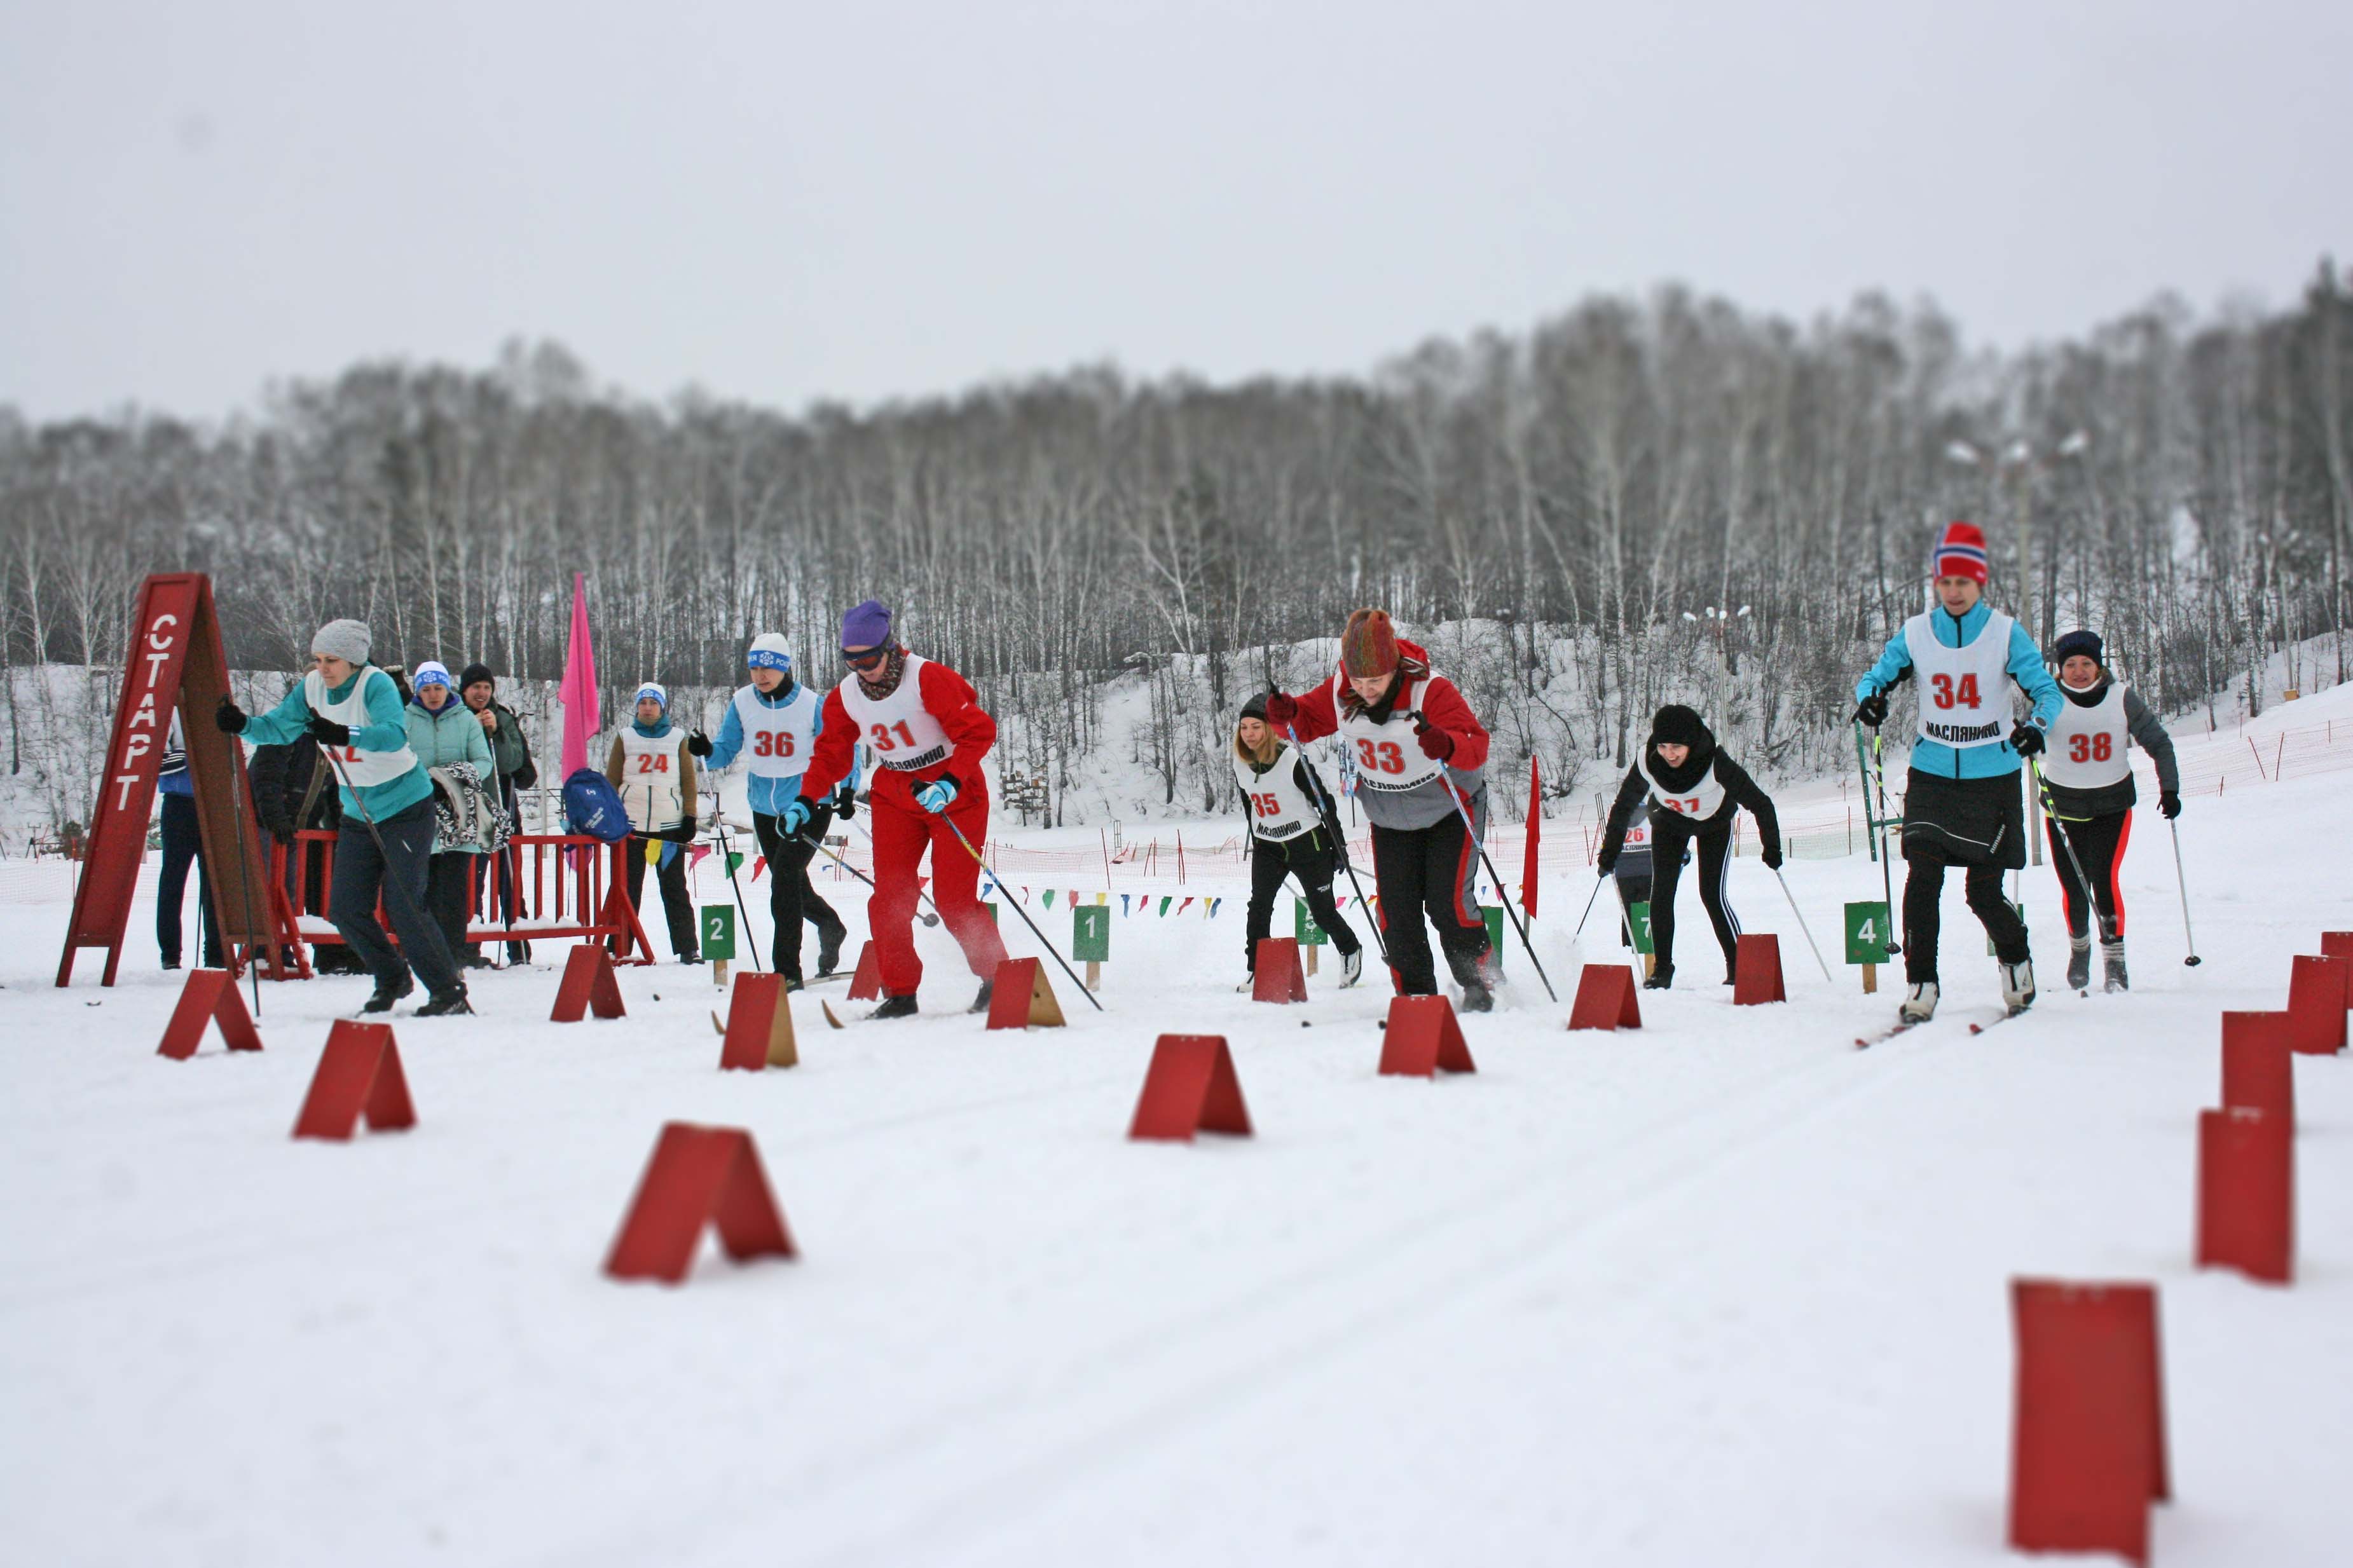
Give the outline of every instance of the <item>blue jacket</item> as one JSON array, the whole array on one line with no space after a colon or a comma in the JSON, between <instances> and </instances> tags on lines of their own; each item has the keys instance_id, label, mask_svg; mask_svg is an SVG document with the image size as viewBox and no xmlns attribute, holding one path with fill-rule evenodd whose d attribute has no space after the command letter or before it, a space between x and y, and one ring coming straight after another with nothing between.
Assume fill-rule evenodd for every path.
<instances>
[{"instance_id":1,"label":"blue jacket","mask_svg":"<svg viewBox=\"0 0 2353 1568\"><path fill-rule=\"evenodd\" d=\"M1939 777L1963 779L1995 777L2019 773L2023 762L2006 739L1997 745L1957 748L1944 742L1915 738L1911 744L1910 767ZM2023 625L2012 621L2006 669L2033 704L2030 721L2046 731L2059 715L2063 697ZM1855 689L1855 701L1892 689L1913 666L1906 628L1899 631ZM1991 618L1991 607L1982 601L1957 620L1939 605L1931 610L1932 625L1938 643L1954 648L1968 646Z\"/></svg>"},{"instance_id":2,"label":"blue jacket","mask_svg":"<svg viewBox=\"0 0 2353 1568\"><path fill-rule=\"evenodd\" d=\"M799 795L802 774L786 776L753 775L746 780L749 809L760 815L778 816ZM729 766L739 754L747 738L738 711L731 697L706 765L715 771ZM797 681L775 694L763 694L754 688L749 689L755 701L768 709L783 709L800 697L804 688ZM818 706L811 737L823 732L824 696L811 689L807 698ZM847 784L854 792L860 775L855 753Z\"/></svg>"},{"instance_id":3,"label":"blue jacket","mask_svg":"<svg viewBox=\"0 0 2353 1568\"><path fill-rule=\"evenodd\" d=\"M395 680L378 667L364 666L343 686L329 689L329 700L340 701L347 698L355 683L366 681L364 701L369 722L353 729L351 744L356 751L396 752L409 743L401 699ZM340 801L346 818L356 822L364 815L380 822L429 797L433 785L422 764L393 779L355 791L338 781ZM311 714L300 679L273 710L251 717L241 737L250 745L285 744L304 734Z\"/></svg>"}]
</instances>

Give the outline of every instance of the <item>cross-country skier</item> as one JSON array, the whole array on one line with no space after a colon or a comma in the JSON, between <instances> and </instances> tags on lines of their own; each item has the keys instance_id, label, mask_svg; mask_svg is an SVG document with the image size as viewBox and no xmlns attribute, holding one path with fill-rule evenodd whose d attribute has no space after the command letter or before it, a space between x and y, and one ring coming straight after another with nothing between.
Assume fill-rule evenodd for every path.
<instances>
[{"instance_id":1,"label":"cross-country skier","mask_svg":"<svg viewBox=\"0 0 2353 1568\"><path fill-rule=\"evenodd\" d=\"M616 732L605 773L621 795L634 832L628 842L626 884L631 906L639 910L646 862L649 852L659 859L657 874L671 946L680 963L700 964L695 913L686 881L687 847L696 836L698 801L695 763L685 737L670 721L666 688L649 681L635 692L634 721Z\"/></svg>"},{"instance_id":2,"label":"cross-country skier","mask_svg":"<svg viewBox=\"0 0 2353 1568\"><path fill-rule=\"evenodd\" d=\"M1253 696L1242 708L1232 745L1232 767L1248 815L1250 833L1251 882L1245 936L1245 963L1253 977L1259 942L1270 936L1273 906L1287 876L1296 875L1312 915L1342 955L1345 989L1362 978L1362 944L1336 907L1332 883L1346 851L1330 799L1303 753L1274 733L1266 722L1266 699Z\"/></svg>"},{"instance_id":3,"label":"cross-country skier","mask_svg":"<svg viewBox=\"0 0 2353 1568\"><path fill-rule=\"evenodd\" d=\"M887 1019L913 1016L922 970L911 932L919 893L918 870L927 846L932 852L931 896L939 916L981 984L971 1011L987 1010L997 965L1008 956L996 926L975 896L980 867L973 856L987 840L989 796L980 762L996 740L997 727L965 679L945 666L913 654L895 639L889 610L871 598L846 614L841 626L841 650L850 672L827 698L798 797L786 805L780 824L786 836L800 836L853 765L855 746L865 742L875 766L868 795L876 868L868 919L886 998L870 1016Z\"/></svg>"},{"instance_id":4,"label":"cross-country skier","mask_svg":"<svg viewBox=\"0 0 2353 1568\"><path fill-rule=\"evenodd\" d=\"M1674 898L1686 847L1696 839L1702 900L1725 957L1726 984L1733 983L1739 924L1725 893L1735 819L1744 806L1756 817L1763 863L1777 870L1783 859L1778 820L1770 797L1722 750L1698 713L1685 705L1666 705L1658 710L1643 750L1629 771L1609 816L1597 864L1599 875L1613 875L1633 813L1648 801L1651 837L1651 920L1655 966L1645 987L1663 990L1672 985L1675 930Z\"/></svg>"},{"instance_id":5,"label":"cross-country skier","mask_svg":"<svg viewBox=\"0 0 2353 1568\"><path fill-rule=\"evenodd\" d=\"M2063 885L2071 943L2067 984L2079 991L2089 986L2091 934L2086 896L2060 837L2063 832L2080 866L2099 916L2105 990L2122 991L2128 987L2124 940L2125 914L2118 877L2137 795L2126 748L2136 742L2151 754L2159 781L2159 811L2169 821L2181 811L2179 772L2169 734L2136 692L2115 681L2104 665L2104 642L2094 631L2078 629L2060 637L2052 650L2064 704L2051 729L2043 777L2049 788L2051 861Z\"/></svg>"},{"instance_id":6,"label":"cross-country skier","mask_svg":"<svg viewBox=\"0 0 2353 1568\"><path fill-rule=\"evenodd\" d=\"M1403 994L1435 994L1438 988L1424 917L1433 925L1467 1012L1492 1008L1493 975L1485 925L1473 894L1479 851L1463 818L1466 810L1483 832L1486 810L1482 772L1490 738L1451 681L1432 672L1425 650L1398 637L1387 613L1366 607L1352 613L1343 632L1339 665L1331 679L1297 697L1275 691L1265 700L1267 721L1303 742L1337 732L1355 755L1360 798L1370 818L1381 926L1398 991Z\"/></svg>"},{"instance_id":7,"label":"cross-country skier","mask_svg":"<svg viewBox=\"0 0 2353 1568\"><path fill-rule=\"evenodd\" d=\"M430 778L408 743L402 691L392 674L370 665L371 634L365 623L341 618L323 625L312 640L313 668L269 712L248 717L227 696L217 706L216 726L256 745L285 744L308 732L330 759L338 780L343 816L335 846L329 919L376 983L363 1012L386 1012L422 980L429 994L417 1016L470 1014L467 991L426 904L431 851L438 828ZM401 942L396 950L374 915L380 896Z\"/></svg>"},{"instance_id":8,"label":"cross-country skier","mask_svg":"<svg viewBox=\"0 0 2353 1568\"><path fill-rule=\"evenodd\" d=\"M848 932L845 924L810 882L808 867L833 816L838 799L817 804L799 835L787 835L780 816L797 797L823 722L823 699L796 679L793 659L781 635L770 631L755 637L745 655L750 681L732 697L715 742L697 731L688 739L689 750L715 772L744 759L755 835L770 872L774 967L790 991L802 987L802 930L804 920L818 928L818 975L834 973Z\"/></svg>"},{"instance_id":9,"label":"cross-country skier","mask_svg":"<svg viewBox=\"0 0 2353 1568\"><path fill-rule=\"evenodd\" d=\"M1964 867L1967 902L1984 924L1996 947L2003 999L2013 1013L2032 1004L2035 991L2026 925L2002 893L2002 872L2024 868L2026 852L2020 774L2023 758L2039 753L2064 700L2023 626L1982 601L1990 573L1983 533L1964 521L1945 528L1934 550L1935 606L1905 623L1855 689L1855 720L1875 729L1888 717L1886 692L1905 679L1916 677L1921 689L1901 827L1907 874L1903 899L1907 993L1899 1013L1904 1022L1925 1022L1937 1007L1939 900L1947 866ZM2028 720L2014 722L2009 688L2014 680L2033 705Z\"/></svg>"}]
</instances>

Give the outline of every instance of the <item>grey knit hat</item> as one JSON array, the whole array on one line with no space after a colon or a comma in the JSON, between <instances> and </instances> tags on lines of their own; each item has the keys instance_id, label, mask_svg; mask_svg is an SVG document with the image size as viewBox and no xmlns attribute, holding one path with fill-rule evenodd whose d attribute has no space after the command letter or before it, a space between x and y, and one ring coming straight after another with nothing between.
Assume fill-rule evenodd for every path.
<instances>
[{"instance_id":1,"label":"grey knit hat","mask_svg":"<svg viewBox=\"0 0 2353 1568\"><path fill-rule=\"evenodd\" d=\"M354 666L367 663L372 645L371 630L364 621L345 618L332 621L322 626L313 638L311 652L338 658Z\"/></svg>"}]
</instances>

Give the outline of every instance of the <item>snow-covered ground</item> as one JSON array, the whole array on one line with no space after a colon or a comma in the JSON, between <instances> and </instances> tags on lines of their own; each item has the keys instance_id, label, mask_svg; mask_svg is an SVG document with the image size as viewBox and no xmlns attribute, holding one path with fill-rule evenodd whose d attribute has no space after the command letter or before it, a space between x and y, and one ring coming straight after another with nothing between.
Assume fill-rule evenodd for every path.
<instances>
[{"instance_id":1,"label":"snow-covered ground","mask_svg":"<svg viewBox=\"0 0 2353 1568\"><path fill-rule=\"evenodd\" d=\"M1787 874L1836 977L1824 984L1768 872L1737 861L1731 890L1749 929L1782 932L1790 1004L1734 1011L1688 890L1682 991L1643 996L1640 1033L1566 1033L1583 873L1549 879L1537 942L1565 1005L1547 1004L1516 949L1504 1009L1463 1022L1479 1072L1430 1082L1377 1078L1379 988L1336 993L1330 964L1300 1008L1238 997L1242 887L1197 873L1183 890L1223 906L1115 920L1100 1016L1061 984L1068 1030L984 1034L950 943L928 931L923 1018L828 1031L812 1002L797 1006L802 1067L721 1075L709 970L625 970L626 1021L547 1024L562 951L476 980L477 1021L396 1020L420 1126L339 1146L288 1136L330 1021L364 994L352 978L264 987L261 1055L153 1056L178 986L155 970L143 904L118 988L50 985L68 905L20 870L0 914L0 1531L9 1562L180 1563L1968 1563L2001 1556L2012 1363L2006 1283L2020 1273L2158 1283L2176 1502L2156 1511L2155 1560L2167 1564L2335 1564L2353 1535L2342 1474L2353 1423L2353 1060L2298 1060L2299 1281L2284 1290L2190 1267L2196 1113L2218 1100L2220 1011L2283 1005L2290 956L2352 921L2338 776L2318 773L2193 799L2181 827L2203 967L2188 969L2165 824L2144 805L2125 872L2136 990L2123 997L2056 991L2065 948L2047 868L2024 883L2045 996L2028 1016L1972 1038L1999 1008L1980 933L1947 890L1943 1019L1866 1053L1852 1042L1893 1012L1835 960L1841 903L1879 895L1865 858L1793 860ZM706 1251L683 1289L613 1283L598 1268L660 1124L672 1118L751 1129L803 1258L741 1268ZM1232 1043L1257 1136L1159 1147L1123 1137L1155 1033L1222 1032ZM2353 719L2343 688L2287 710L2298 725ZM1071 922L1034 896L1026 908L1060 941ZM1582 956L1614 960L1597 912Z\"/></svg>"}]
</instances>

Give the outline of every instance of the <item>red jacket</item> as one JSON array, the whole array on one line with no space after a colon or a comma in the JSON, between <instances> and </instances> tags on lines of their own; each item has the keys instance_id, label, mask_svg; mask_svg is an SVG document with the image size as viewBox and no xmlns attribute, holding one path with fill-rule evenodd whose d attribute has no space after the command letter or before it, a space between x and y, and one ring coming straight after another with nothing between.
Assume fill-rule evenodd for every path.
<instances>
[{"instance_id":1,"label":"red jacket","mask_svg":"<svg viewBox=\"0 0 2353 1568\"><path fill-rule=\"evenodd\" d=\"M914 772L876 767L869 787L875 801L917 810L913 793L923 784L944 776L956 783L958 805L988 799L980 763L997 737L994 719L977 705L976 689L960 675L937 661L926 660L919 671L919 693L923 707L938 721L954 744L954 753L943 762ZM801 785L801 798L813 802L826 798L850 771L856 744L866 738L857 731L837 687L825 698L820 726Z\"/></svg>"},{"instance_id":2,"label":"red jacket","mask_svg":"<svg viewBox=\"0 0 2353 1568\"><path fill-rule=\"evenodd\" d=\"M1491 738L1451 679L1429 672L1429 657L1419 646L1399 639L1399 652L1420 667L1422 675L1401 674L1402 685L1391 710L1400 714L1418 709L1431 726L1448 731L1456 746L1446 761L1450 767L1466 772L1482 768L1488 755ZM1303 743L1335 732L1340 720L1334 681L1326 681L1294 698L1300 707L1295 727L1297 740ZM1335 667L1337 680L1344 685L1347 679L1345 669Z\"/></svg>"}]
</instances>

